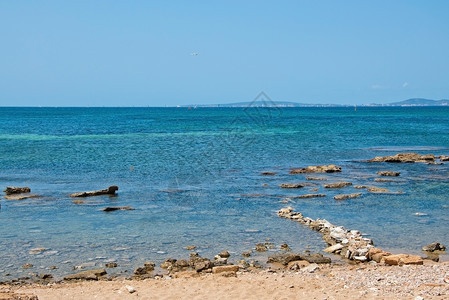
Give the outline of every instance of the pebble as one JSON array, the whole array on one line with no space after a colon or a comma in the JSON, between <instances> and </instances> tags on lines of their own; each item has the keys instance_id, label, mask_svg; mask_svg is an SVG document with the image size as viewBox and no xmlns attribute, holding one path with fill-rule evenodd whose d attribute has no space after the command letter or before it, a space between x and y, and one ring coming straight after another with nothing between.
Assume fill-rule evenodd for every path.
<instances>
[{"instance_id":1,"label":"pebble","mask_svg":"<svg viewBox=\"0 0 449 300\"><path fill-rule=\"evenodd\" d=\"M130 293L135 293L136 291L134 287L127 285L126 284L125 289Z\"/></svg>"}]
</instances>

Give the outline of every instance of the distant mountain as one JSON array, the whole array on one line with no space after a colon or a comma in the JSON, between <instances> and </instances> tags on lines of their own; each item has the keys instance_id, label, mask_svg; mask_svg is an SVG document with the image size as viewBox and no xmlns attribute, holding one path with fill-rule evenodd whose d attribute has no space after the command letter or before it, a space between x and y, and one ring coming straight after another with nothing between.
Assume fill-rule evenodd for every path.
<instances>
[{"instance_id":1,"label":"distant mountain","mask_svg":"<svg viewBox=\"0 0 449 300\"><path fill-rule=\"evenodd\" d=\"M313 104L282 101L260 100L249 102L241 102L222 104L191 105L180 105L177 107L240 107L244 108L251 107L335 107L356 106L354 105L326 104ZM418 106L416 107L425 106L449 106L449 100L441 99L443 100L435 100L420 98L412 98L412 99L384 104L359 104L359 106L366 106L373 107L384 106L399 106L403 107Z\"/></svg>"},{"instance_id":2,"label":"distant mountain","mask_svg":"<svg viewBox=\"0 0 449 300\"><path fill-rule=\"evenodd\" d=\"M421 98L413 98L411 99L410 99L398 102L395 102L387 104L389 106L448 106L449 104L449 100L444 99L440 100L433 100Z\"/></svg>"}]
</instances>

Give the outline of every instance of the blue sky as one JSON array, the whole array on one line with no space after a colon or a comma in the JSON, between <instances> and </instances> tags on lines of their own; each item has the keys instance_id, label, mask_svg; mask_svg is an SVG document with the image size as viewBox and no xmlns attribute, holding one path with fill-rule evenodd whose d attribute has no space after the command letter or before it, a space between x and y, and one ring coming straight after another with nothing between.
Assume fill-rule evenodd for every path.
<instances>
[{"instance_id":1,"label":"blue sky","mask_svg":"<svg viewBox=\"0 0 449 300\"><path fill-rule=\"evenodd\" d=\"M167 1L0 1L0 106L163 106L250 101L264 90L273 100L312 103L339 103L343 104L384 103L419 97L434 99L449 98L449 1Z\"/></svg>"}]
</instances>

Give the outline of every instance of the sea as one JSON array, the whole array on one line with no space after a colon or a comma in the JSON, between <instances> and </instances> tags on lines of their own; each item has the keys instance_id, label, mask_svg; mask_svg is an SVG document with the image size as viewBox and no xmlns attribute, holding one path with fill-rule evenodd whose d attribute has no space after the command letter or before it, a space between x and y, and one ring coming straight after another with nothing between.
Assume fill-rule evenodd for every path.
<instances>
[{"instance_id":1,"label":"sea","mask_svg":"<svg viewBox=\"0 0 449 300\"><path fill-rule=\"evenodd\" d=\"M0 209L0 281L46 273L52 274L56 279L83 269L102 268L109 262L117 263L117 268L107 269L109 274L131 276L134 269L149 260L158 265L168 258L188 259L190 251L184 247L195 246L200 256L211 258L225 249L231 253L230 262L242 260L242 252L251 250L259 243L269 243L269 251L262 253L254 252L250 258L264 264L268 255L278 252L281 244L287 243L294 252L321 252L326 246L319 234L296 222L278 217L276 211L289 205L307 217L325 219L336 225L358 230L374 241L375 246L394 253L409 253L423 255L420 248L434 241L449 247L449 161L441 164L407 163L402 164L368 163L368 159L405 152L440 155L449 155L449 107L318 107L296 108L247 106L239 108L216 107L140 108L28 108L0 107L0 187L27 186L39 197L25 200L6 200L1 192ZM342 167L342 173L306 175L325 177L326 181L307 180L305 175L289 175L291 168L334 163ZM323 183L349 181L356 185L376 186L403 193L375 194L349 186L342 189L324 189ZM99 196L80 199L84 203L74 203L71 193L103 189L116 184L119 188L116 196ZM376 172L383 170L399 171L401 175L388 182L378 182ZM281 189L280 183L308 182L312 185L299 189ZM338 201L333 199L333 195L362 192L362 197ZM309 193L324 193L327 197L303 199L288 198ZM112 206L129 206L135 209L109 212L100 210ZM275 172L274 176L264 176L261 172ZM32 268L23 268L23 264L32 264ZM448 260L447 255L441 255L439 259Z\"/></svg>"}]
</instances>

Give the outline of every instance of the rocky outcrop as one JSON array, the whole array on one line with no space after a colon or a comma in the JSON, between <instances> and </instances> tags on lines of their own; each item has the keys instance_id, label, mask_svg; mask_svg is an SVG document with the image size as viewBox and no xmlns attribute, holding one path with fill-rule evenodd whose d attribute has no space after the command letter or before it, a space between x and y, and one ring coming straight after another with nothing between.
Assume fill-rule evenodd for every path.
<instances>
[{"instance_id":1,"label":"rocky outcrop","mask_svg":"<svg viewBox=\"0 0 449 300\"><path fill-rule=\"evenodd\" d=\"M390 171L379 171L375 173L379 174L377 175L384 176L388 176L395 177L400 175L400 172Z\"/></svg>"},{"instance_id":2,"label":"rocky outcrop","mask_svg":"<svg viewBox=\"0 0 449 300\"><path fill-rule=\"evenodd\" d=\"M290 189L297 188L302 188L306 185L305 184L299 183L283 183L279 185L282 188Z\"/></svg>"},{"instance_id":3,"label":"rocky outcrop","mask_svg":"<svg viewBox=\"0 0 449 300\"><path fill-rule=\"evenodd\" d=\"M395 194L399 194L403 192L393 192L385 188L374 187L372 186L370 187L366 187L367 191L373 193L382 193Z\"/></svg>"},{"instance_id":4,"label":"rocky outcrop","mask_svg":"<svg viewBox=\"0 0 449 300\"><path fill-rule=\"evenodd\" d=\"M352 185L352 183L351 182L347 182L341 181L343 182L339 182L327 184L324 185L324 188L341 188Z\"/></svg>"},{"instance_id":5,"label":"rocky outcrop","mask_svg":"<svg viewBox=\"0 0 449 300\"><path fill-rule=\"evenodd\" d=\"M426 155L422 155L415 153L399 153L393 156L376 157L372 159L368 160L368 162L378 162L399 163L425 163L434 162L435 160L435 156L431 154Z\"/></svg>"},{"instance_id":6,"label":"rocky outcrop","mask_svg":"<svg viewBox=\"0 0 449 300\"><path fill-rule=\"evenodd\" d=\"M439 160L442 161L449 161L449 156L444 155L440 155L442 156L439 156Z\"/></svg>"},{"instance_id":7,"label":"rocky outcrop","mask_svg":"<svg viewBox=\"0 0 449 300\"><path fill-rule=\"evenodd\" d=\"M363 194L361 193L353 193L351 194L343 194L335 195L333 198L336 200L342 200L352 198L356 198L361 196Z\"/></svg>"},{"instance_id":8,"label":"rocky outcrop","mask_svg":"<svg viewBox=\"0 0 449 300\"><path fill-rule=\"evenodd\" d=\"M94 191L90 191L77 193L70 194L70 197L87 197L103 195L115 195L117 190L119 189L118 186L110 186L106 189Z\"/></svg>"},{"instance_id":9,"label":"rocky outcrop","mask_svg":"<svg viewBox=\"0 0 449 300\"><path fill-rule=\"evenodd\" d=\"M106 207L101 209L101 211L108 212L119 210L134 210L136 209L129 206L119 206L117 207Z\"/></svg>"},{"instance_id":10,"label":"rocky outcrop","mask_svg":"<svg viewBox=\"0 0 449 300\"><path fill-rule=\"evenodd\" d=\"M68 275L64 277L64 280L98 280L102 277L107 274L106 270L104 269L98 269L94 270L89 270L81 272L74 274Z\"/></svg>"},{"instance_id":11,"label":"rocky outcrop","mask_svg":"<svg viewBox=\"0 0 449 300\"><path fill-rule=\"evenodd\" d=\"M330 173L341 172L342 168L338 166L331 164L331 165L311 166L306 167L304 168L292 169L289 174L294 174L313 173Z\"/></svg>"},{"instance_id":12,"label":"rocky outcrop","mask_svg":"<svg viewBox=\"0 0 449 300\"><path fill-rule=\"evenodd\" d=\"M155 263L151 262L145 262L143 267L139 267L135 269L134 274L135 275L140 276L149 274L153 272L155 267Z\"/></svg>"},{"instance_id":13,"label":"rocky outcrop","mask_svg":"<svg viewBox=\"0 0 449 300\"><path fill-rule=\"evenodd\" d=\"M28 187L5 187L7 188L3 191L7 194L5 195L19 194L26 193L30 193L31 191L32 190Z\"/></svg>"},{"instance_id":14,"label":"rocky outcrop","mask_svg":"<svg viewBox=\"0 0 449 300\"><path fill-rule=\"evenodd\" d=\"M433 242L435 243L432 243L423 247L422 250L423 251L429 252L440 251L445 251L446 249L446 247L438 242Z\"/></svg>"}]
</instances>

